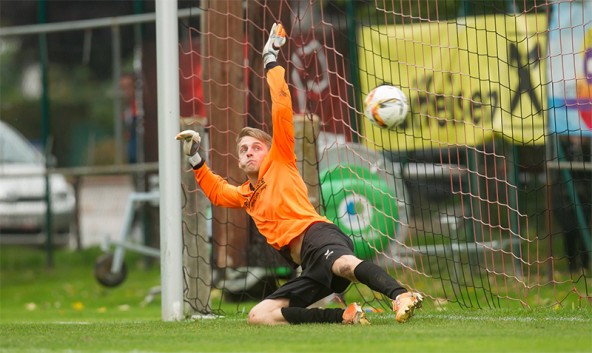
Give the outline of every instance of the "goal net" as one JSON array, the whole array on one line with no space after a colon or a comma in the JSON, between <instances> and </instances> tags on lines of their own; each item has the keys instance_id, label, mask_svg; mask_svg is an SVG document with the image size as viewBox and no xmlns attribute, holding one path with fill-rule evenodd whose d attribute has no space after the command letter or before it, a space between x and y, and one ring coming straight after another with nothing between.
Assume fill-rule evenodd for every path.
<instances>
[{"instance_id":1,"label":"goal net","mask_svg":"<svg viewBox=\"0 0 592 353\"><path fill-rule=\"evenodd\" d=\"M285 1L276 2L202 1L200 21L185 25L185 39L179 44L183 128L200 129L208 139L202 148L212 169L236 186L247 179L238 169L234 142L241 127L252 126L272 133L270 102L260 53L272 24L281 20L290 36L280 55L293 100L298 166L308 186L312 204L353 239L358 257L377 263L408 288L425 294L433 305L457 305L464 308L523 306L580 305L590 301L591 214L592 58L592 3L577 1L376 1ZM287 280L298 275L266 243L244 211L211 207L196 184L189 168L184 168L183 191L188 202L184 209L185 256L201 265L185 265L185 284L199 289L186 293L186 300L203 312L241 311L245 303L259 301ZM364 118L361 100L371 89L386 81L403 89L411 106L405 122L394 130L379 129ZM327 300L362 301L369 307L384 311L390 305L382 296L356 284Z\"/></svg>"}]
</instances>

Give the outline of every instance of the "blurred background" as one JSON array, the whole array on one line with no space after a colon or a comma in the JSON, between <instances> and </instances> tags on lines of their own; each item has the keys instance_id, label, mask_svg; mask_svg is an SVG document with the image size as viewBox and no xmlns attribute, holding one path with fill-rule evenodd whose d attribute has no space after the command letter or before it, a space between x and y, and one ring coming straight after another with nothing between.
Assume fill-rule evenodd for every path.
<instances>
[{"instance_id":1,"label":"blurred background","mask_svg":"<svg viewBox=\"0 0 592 353\"><path fill-rule=\"evenodd\" d=\"M154 1L9 1L0 2L0 64L0 117L3 130L15 130L43 156L47 156L48 167L59 170L72 187L53 192L68 193L69 203L56 213L69 214L71 223L57 222L55 241L58 246L85 247L98 244L107 236L116 236L121 232L125 205L130 193L150 189L149 180L155 173L157 157ZM18 223L13 214L10 224L6 219L0 227L1 243L43 244L44 238L40 235L45 224L37 214L21 214ZM43 199L43 181L40 175L36 180L26 175L29 185L20 188L31 188L31 182L38 190L22 197ZM149 224L149 217L145 217L139 236L145 238L156 237L151 244L158 243L157 235L151 234L158 226ZM178 1L179 10L196 5L194 1ZM11 154L5 138L1 147L4 154ZM186 26L191 23L189 11L183 20ZM3 30L8 27L19 28L15 34ZM59 24L54 27L34 27L34 25ZM32 202L27 207L41 209ZM101 19L93 24L87 21L92 19ZM79 201L76 206L70 201L74 198ZM10 188L18 188L13 182Z\"/></svg>"}]
</instances>

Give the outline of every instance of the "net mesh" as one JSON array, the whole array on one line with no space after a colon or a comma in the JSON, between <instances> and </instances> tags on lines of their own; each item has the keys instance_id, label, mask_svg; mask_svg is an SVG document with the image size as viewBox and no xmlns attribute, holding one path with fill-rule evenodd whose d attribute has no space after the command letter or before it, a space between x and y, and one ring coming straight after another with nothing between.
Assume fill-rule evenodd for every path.
<instances>
[{"instance_id":1,"label":"net mesh","mask_svg":"<svg viewBox=\"0 0 592 353\"><path fill-rule=\"evenodd\" d=\"M290 36L279 56L293 99L297 165L308 187L310 202L354 240L356 256L376 263L408 288L427 295L426 305L455 305L465 308L524 306L589 306L592 288L590 275L592 199L592 102L592 3L588 1L473 1L453 0L335 1L318 0L244 1L181 1L184 13L179 22L179 63L181 128L199 130L204 139L201 152L212 169L235 186L247 180L237 166L235 139L242 126L253 126L272 133L271 104L260 55L272 24L281 20ZM156 28L152 20L133 24L125 22L57 30L10 35L3 28L0 46L0 117L43 150L48 129L51 152L57 156L58 167L112 166L134 191L150 191L154 167L124 163L157 162ZM184 160L182 174L185 301L194 313L241 312L298 274L268 245L244 211L211 207ZM391 131L375 127L364 115L363 98L382 82L398 86L406 95L410 109L403 123ZM136 13L126 1L109 7L82 2L63 12L58 3L48 2L48 23ZM115 211L99 209L92 228L84 211L79 229L85 242L120 232ZM389 301L362 285L355 285L320 304L327 305L359 301L369 308L388 310ZM142 221L151 225L140 242L158 248L158 207L150 203ZM7 17L5 26L23 24L34 7L23 5L20 16ZM136 79L129 95L120 85L121 74ZM127 193L119 192L110 201L125 205ZM65 170L85 182L86 172ZM45 113L51 116L49 127L38 122ZM145 12L154 12L154 4L146 3Z\"/></svg>"},{"instance_id":2,"label":"net mesh","mask_svg":"<svg viewBox=\"0 0 592 353\"><path fill-rule=\"evenodd\" d=\"M416 1L325 2L313 1L245 2L245 9L230 2L208 2L199 26L187 26L188 40L181 45L182 100L186 106L187 127L202 127L211 140L205 151L214 170L236 185L243 182L234 148L237 131L244 126L255 126L271 133L270 101L263 75L261 50L273 22L282 21L290 36L280 55L293 100L297 135L296 146L299 167L307 183L313 205L353 238L357 256L377 263L408 288L426 294L436 306L451 302L466 308L552 305L590 301L590 127L584 118L562 129L560 115L590 111L590 73L579 78L585 60L590 61L590 18L581 2L554 4L540 1L512 2ZM200 257L200 261L210 261L214 275L205 284L213 289L204 306L214 310L234 307L223 303L260 300L284 281L297 275L273 252L245 215L207 206L185 214L206 221L211 256ZM404 123L392 131L375 127L363 115L362 99L373 87L386 82L400 87L408 97L410 111ZM379 310L389 306L382 296L356 283L337 297L344 301L359 300ZM566 50L563 30L580 35L579 47ZM191 181L183 187L189 198L201 192ZM203 281L202 277L189 276L189 281Z\"/></svg>"}]
</instances>

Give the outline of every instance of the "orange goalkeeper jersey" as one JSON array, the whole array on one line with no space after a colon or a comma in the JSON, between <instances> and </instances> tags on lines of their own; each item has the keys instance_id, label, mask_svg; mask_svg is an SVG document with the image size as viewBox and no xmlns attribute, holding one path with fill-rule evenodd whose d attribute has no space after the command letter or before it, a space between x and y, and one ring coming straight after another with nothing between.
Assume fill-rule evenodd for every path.
<instances>
[{"instance_id":1,"label":"orange goalkeeper jersey","mask_svg":"<svg viewBox=\"0 0 592 353\"><path fill-rule=\"evenodd\" d=\"M272 120L273 126L272 145L270 151L261 164L257 185L251 188L249 180L240 186L230 185L221 177L213 173L206 164L194 171L195 178L206 195L214 205L235 208L243 207L253 219L258 229L270 245L279 250L305 231L311 224L319 221L330 222L327 218L318 214L309 200L306 186L297 168L294 150L294 132L291 97L284 77L285 71L283 67L277 66L267 71L267 81L269 85L272 101Z\"/></svg>"}]
</instances>

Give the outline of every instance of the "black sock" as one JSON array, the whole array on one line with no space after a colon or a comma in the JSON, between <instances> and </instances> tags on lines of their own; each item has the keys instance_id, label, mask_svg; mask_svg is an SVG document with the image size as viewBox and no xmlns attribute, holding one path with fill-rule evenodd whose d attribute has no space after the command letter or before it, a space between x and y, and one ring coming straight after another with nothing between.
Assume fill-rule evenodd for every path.
<instances>
[{"instance_id":1,"label":"black sock","mask_svg":"<svg viewBox=\"0 0 592 353\"><path fill-rule=\"evenodd\" d=\"M371 262L367 261L362 261L354 270L354 275L359 282L366 285L371 289L386 295L391 299L395 299L400 294L408 291L403 287L382 268Z\"/></svg>"},{"instance_id":2,"label":"black sock","mask_svg":"<svg viewBox=\"0 0 592 353\"><path fill-rule=\"evenodd\" d=\"M311 309L295 307L285 307L281 309L282 314L287 321L291 324L316 323L341 323L344 309L332 308L328 309L310 308Z\"/></svg>"}]
</instances>

